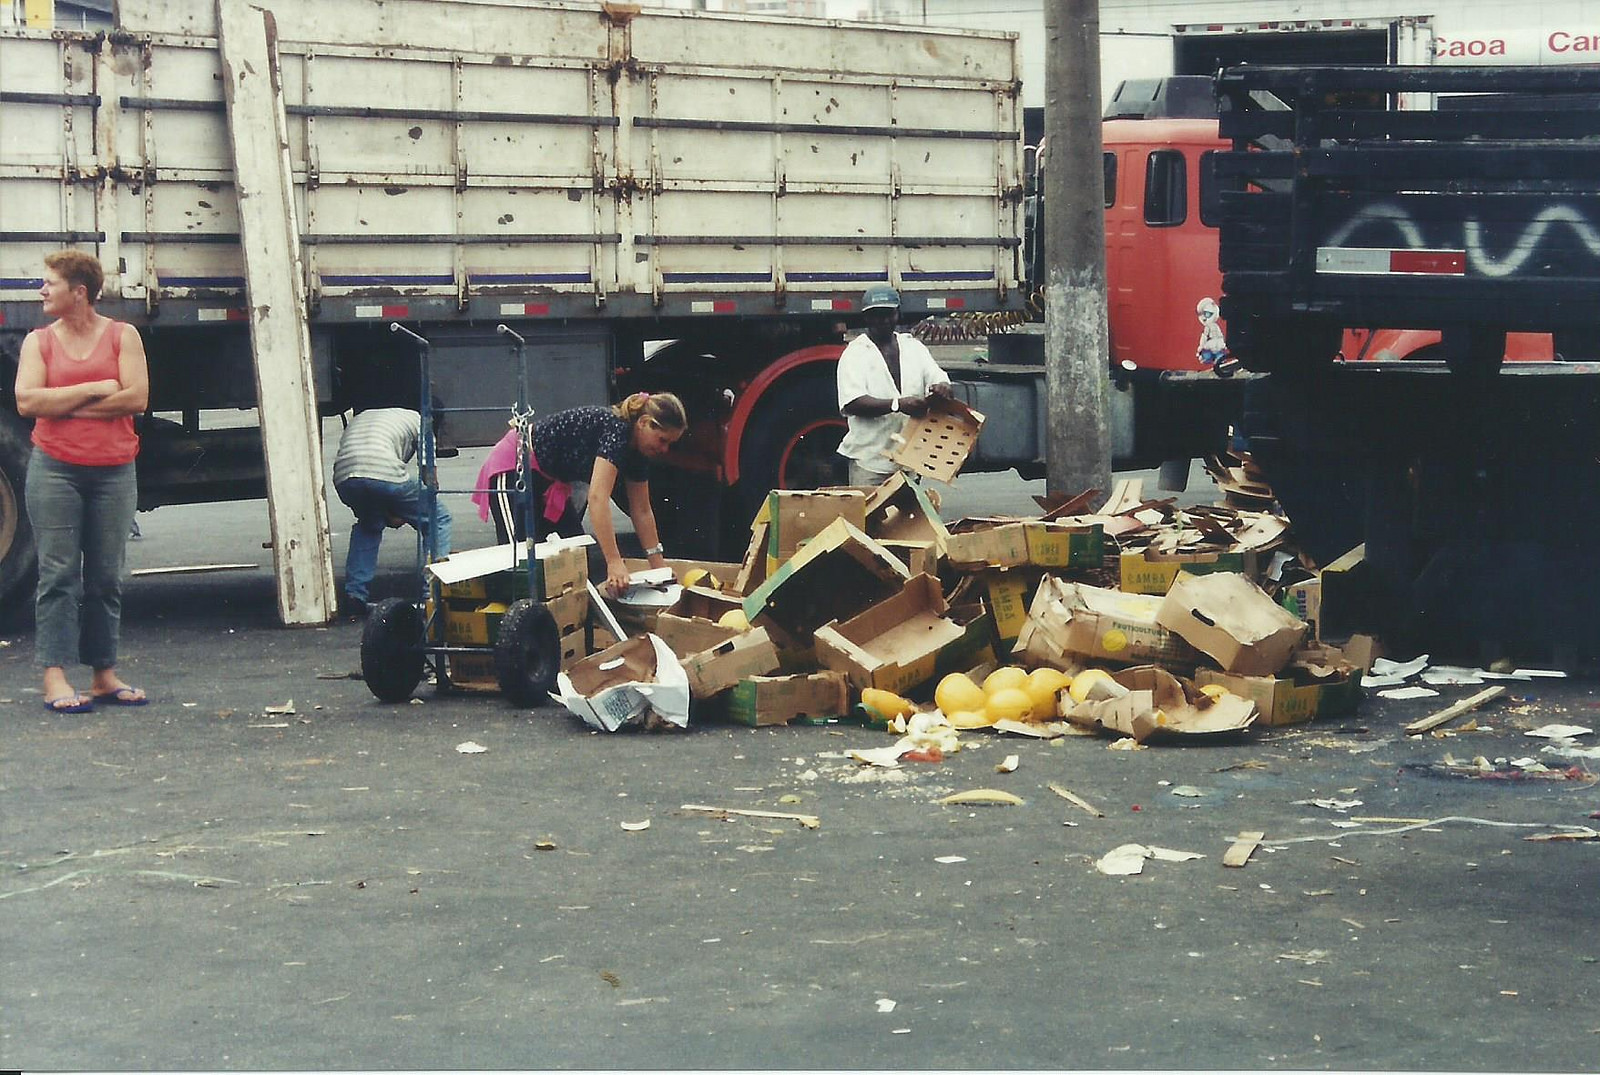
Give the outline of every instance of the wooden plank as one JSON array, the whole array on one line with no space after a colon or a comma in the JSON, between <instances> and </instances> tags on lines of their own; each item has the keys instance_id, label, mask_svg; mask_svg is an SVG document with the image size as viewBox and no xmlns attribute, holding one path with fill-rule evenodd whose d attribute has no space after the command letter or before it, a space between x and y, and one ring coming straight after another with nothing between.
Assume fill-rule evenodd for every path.
<instances>
[{"instance_id":1,"label":"wooden plank","mask_svg":"<svg viewBox=\"0 0 1600 1075\"><path fill-rule=\"evenodd\" d=\"M132 577L179 574L196 574L257 569L260 565L252 563L220 563L216 564L199 564L135 569L128 573Z\"/></svg>"},{"instance_id":2,"label":"wooden plank","mask_svg":"<svg viewBox=\"0 0 1600 1075\"><path fill-rule=\"evenodd\" d=\"M1247 863L1255 849L1264 838L1264 831L1240 832L1223 856L1223 866L1228 867L1241 868Z\"/></svg>"},{"instance_id":3,"label":"wooden plank","mask_svg":"<svg viewBox=\"0 0 1600 1075\"><path fill-rule=\"evenodd\" d=\"M1055 783L1050 783L1046 785L1053 793L1090 813L1094 816L1102 818L1106 816L1103 812L1069 790Z\"/></svg>"},{"instance_id":4,"label":"wooden plank","mask_svg":"<svg viewBox=\"0 0 1600 1075\"><path fill-rule=\"evenodd\" d=\"M280 620L287 625L328 623L335 611L335 591L326 502L323 489L323 465L296 206L272 14L250 6L246 0L217 0L219 48L234 166L265 467Z\"/></svg>"},{"instance_id":5,"label":"wooden plank","mask_svg":"<svg viewBox=\"0 0 1600 1075\"><path fill-rule=\"evenodd\" d=\"M1480 707L1504 694L1505 686L1493 686L1433 714L1406 725L1404 729L1407 734L1419 734L1439 726Z\"/></svg>"}]
</instances>

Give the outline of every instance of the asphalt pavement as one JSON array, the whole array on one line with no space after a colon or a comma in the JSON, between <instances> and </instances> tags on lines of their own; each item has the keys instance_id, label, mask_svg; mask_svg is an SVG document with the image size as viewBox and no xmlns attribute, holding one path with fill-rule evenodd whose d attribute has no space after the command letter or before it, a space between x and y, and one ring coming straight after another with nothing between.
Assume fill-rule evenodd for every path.
<instances>
[{"instance_id":1,"label":"asphalt pavement","mask_svg":"<svg viewBox=\"0 0 1600 1075\"><path fill-rule=\"evenodd\" d=\"M1400 702L1368 696L1355 716L1190 745L1122 751L1091 735L1046 742L965 732L966 748L940 763L863 770L843 752L891 741L867 728L697 725L680 734L594 734L560 709L514 710L500 698L421 691L410 705L379 705L357 678L359 624L294 630L277 627L263 504L164 508L142 517L132 568L250 562L250 570L135 576L126 590L123 674L152 694L150 706L59 716L42 711L26 629L0 635L0 909L7 971L0 980L0 1067L25 1069L866 1068L1593 1070L1600 1025L1600 944L1593 929L1600 840L1532 840L1600 825L1592 759L1549 756L1526 731L1554 722L1597 727L1593 681L1511 682L1507 700L1427 736L1406 736L1401 726L1479 688L1442 686L1440 698ZM946 511L1027 510L1038 483L981 475L959 482ZM1540 758L1556 773L1518 779L1442 775L1441 764ZM1095 862L1128 842L1205 856L1148 860L1137 877L1106 876ZM386 540L377 593L406 593L414 547L406 530ZM944 794L999 787L1023 798L1019 806L941 806ZM1235 835L1267 834L1243 868L1221 864ZM487 543L488 528L462 506L458 544ZM815 816L817 823L701 811L702 806ZM349 514L333 505L339 563Z\"/></svg>"}]
</instances>

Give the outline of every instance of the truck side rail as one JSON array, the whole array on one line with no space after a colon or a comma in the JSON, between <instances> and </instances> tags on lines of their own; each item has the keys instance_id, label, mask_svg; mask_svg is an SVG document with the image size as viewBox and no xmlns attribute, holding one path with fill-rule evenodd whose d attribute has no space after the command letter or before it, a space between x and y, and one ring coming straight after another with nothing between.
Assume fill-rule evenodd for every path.
<instances>
[{"instance_id":1,"label":"truck side rail","mask_svg":"<svg viewBox=\"0 0 1600 1075\"><path fill-rule=\"evenodd\" d=\"M1600 115L1600 68L1325 68L1235 67L1217 75L1221 133L1234 147L1217 155L1225 316L1231 342L1285 344L1293 335L1285 318L1311 319L1323 340L1328 326L1401 325L1450 331L1492 320L1497 332L1584 330L1600 324ZM1287 109L1263 109L1262 98L1275 99ZM1273 137L1282 148L1262 150L1259 143Z\"/></svg>"}]
</instances>

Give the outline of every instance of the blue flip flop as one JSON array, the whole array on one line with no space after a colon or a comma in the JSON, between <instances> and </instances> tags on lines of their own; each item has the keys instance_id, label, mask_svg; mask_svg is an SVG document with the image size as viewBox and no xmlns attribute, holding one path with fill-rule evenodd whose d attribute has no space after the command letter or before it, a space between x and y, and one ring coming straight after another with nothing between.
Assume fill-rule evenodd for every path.
<instances>
[{"instance_id":1,"label":"blue flip flop","mask_svg":"<svg viewBox=\"0 0 1600 1075\"><path fill-rule=\"evenodd\" d=\"M138 688L124 686L112 692L93 694L93 703L117 706L142 706L148 704L148 697L139 692Z\"/></svg>"},{"instance_id":2,"label":"blue flip flop","mask_svg":"<svg viewBox=\"0 0 1600 1075\"><path fill-rule=\"evenodd\" d=\"M84 713L93 711L93 701L91 697L82 693L76 693L72 695L65 695L52 699L47 699L42 703L46 709L54 713ZM73 704L62 704L69 702Z\"/></svg>"}]
</instances>

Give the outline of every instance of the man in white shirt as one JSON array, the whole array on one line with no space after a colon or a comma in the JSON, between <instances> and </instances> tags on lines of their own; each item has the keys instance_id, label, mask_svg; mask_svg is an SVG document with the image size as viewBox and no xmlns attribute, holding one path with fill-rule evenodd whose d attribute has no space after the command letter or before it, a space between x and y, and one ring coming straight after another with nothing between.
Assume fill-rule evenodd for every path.
<instances>
[{"instance_id":1,"label":"man in white shirt","mask_svg":"<svg viewBox=\"0 0 1600 1075\"><path fill-rule=\"evenodd\" d=\"M837 451L849 461L850 485L877 485L888 479L898 468L889 458L907 416L924 415L932 396L951 396L950 378L935 362L926 346L909 334L896 332L901 298L894 288L882 284L868 287L860 302L867 330L849 343L837 363L837 388L840 411L847 418L848 430Z\"/></svg>"}]
</instances>

